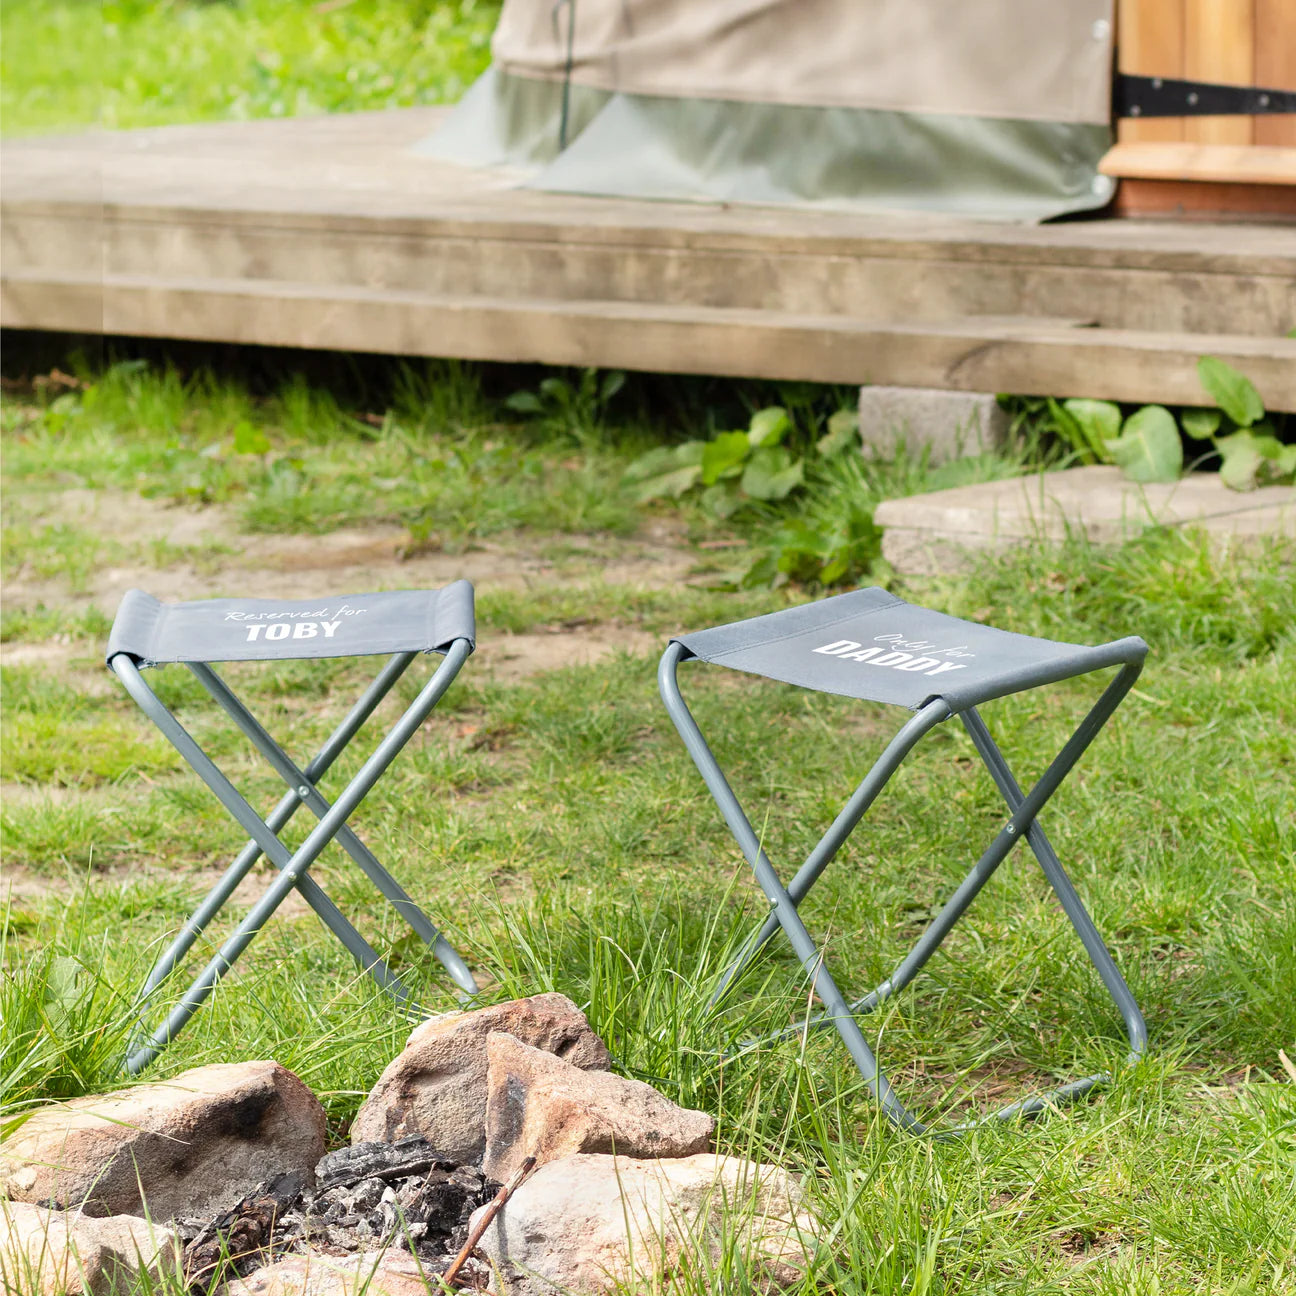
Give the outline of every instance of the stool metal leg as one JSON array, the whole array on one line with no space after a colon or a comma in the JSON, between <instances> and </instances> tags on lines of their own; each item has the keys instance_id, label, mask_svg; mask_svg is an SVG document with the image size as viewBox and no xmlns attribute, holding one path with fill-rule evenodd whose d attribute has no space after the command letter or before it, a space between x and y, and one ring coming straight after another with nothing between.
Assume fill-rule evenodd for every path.
<instances>
[{"instance_id":1,"label":"stool metal leg","mask_svg":"<svg viewBox=\"0 0 1296 1296\"><path fill-rule=\"evenodd\" d=\"M350 828L344 825L338 832L336 840L362 870L382 895L389 900L414 931L422 938L458 985L469 995L477 994L479 989L468 968L423 911ZM229 715L290 788L299 802L304 804L320 819L330 810L330 803L319 793L314 780L298 768L218 674L207 664L191 663L190 668L211 695Z\"/></svg>"},{"instance_id":2,"label":"stool metal leg","mask_svg":"<svg viewBox=\"0 0 1296 1296\"><path fill-rule=\"evenodd\" d=\"M1009 808L1010 818L892 976L855 1004L846 1003L798 912L798 906L910 750L925 733L952 713L939 698L922 707L894 738L785 889L679 692L676 670L683 648L672 642L659 666L659 687L665 706L772 907L770 916L723 975L711 1005L722 997L757 951L780 926L786 933L826 1011L810 1020L757 1043L792 1037L811 1027L833 1024L875 1098L894 1122L913 1133L928 1133L930 1128L906 1110L883 1075L856 1019L903 989L923 967L1018 840L1025 836L1121 1013L1135 1059L1142 1055L1147 1035L1139 1010L1037 821L1039 813L1122 700L1141 671L1142 660L1125 663L1030 792L1024 796L975 709L962 714L963 721ZM933 1132L939 1137L957 1136L984 1122L1032 1114L1080 1096L1108 1077L1100 1074L1073 1081L1050 1092L1025 1099L979 1119Z\"/></svg>"},{"instance_id":3,"label":"stool metal leg","mask_svg":"<svg viewBox=\"0 0 1296 1296\"><path fill-rule=\"evenodd\" d=\"M406 994L387 966L306 875L306 871L333 838L441 698L472 649L466 640L455 640L430 681L295 852L291 854L142 680L133 662L122 654L111 663L130 693L281 872L194 982L171 1014L146 1045L132 1053L126 1064L131 1073L138 1073L174 1038L293 888L298 886L308 901L315 898L317 911L357 960L381 983L403 1000Z\"/></svg>"},{"instance_id":4,"label":"stool metal leg","mask_svg":"<svg viewBox=\"0 0 1296 1296\"><path fill-rule=\"evenodd\" d=\"M1139 1007L1039 823L1035 821L1028 832L1027 841L1122 1017L1130 1044L1130 1061L1137 1061L1144 1055L1147 1045L1147 1029ZM1023 800L1021 789L976 709L971 708L960 717L1006 802L1014 812Z\"/></svg>"},{"instance_id":5,"label":"stool metal leg","mask_svg":"<svg viewBox=\"0 0 1296 1296\"><path fill-rule=\"evenodd\" d=\"M250 840L154 965L141 992L140 999L146 1001L170 974L262 856L262 849L255 839ZM308 782L315 783L330 768L417 655L403 652L392 657L305 769ZM295 791L287 793L266 821L266 825L276 836L292 818L301 802Z\"/></svg>"}]
</instances>

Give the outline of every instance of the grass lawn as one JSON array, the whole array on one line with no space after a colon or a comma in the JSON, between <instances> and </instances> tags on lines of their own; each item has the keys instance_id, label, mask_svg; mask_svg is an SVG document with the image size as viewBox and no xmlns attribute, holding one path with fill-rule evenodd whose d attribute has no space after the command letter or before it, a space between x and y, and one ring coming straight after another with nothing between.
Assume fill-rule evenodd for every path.
<instances>
[{"instance_id":1,"label":"grass lawn","mask_svg":"<svg viewBox=\"0 0 1296 1296\"><path fill-rule=\"evenodd\" d=\"M917 602L1015 630L1090 643L1138 632L1153 649L1140 684L1047 811L1046 827L1148 1017L1151 1057L1130 1072L1116 1015L1027 855L1013 855L915 985L867 1027L893 1083L924 1118L954 1120L1081 1073L1113 1069L1111 1088L1031 1126L984 1129L957 1143L917 1142L882 1120L832 1037L722 1059L716 1051L805 1014L805 985L785 951L774 947L723 1014L706 1014L709 986L761 907L752 881L655 697L654 663L670 633L781 607L810 593L733 580L797 529L855 537L867 562L870 504L887 495L1021 471L1020 455L968 461L936 474L914 458L872 466L853 456L816 468L798 504L723 520L692 502L639 504L624 471L666 432L692 437L747 421L741 402L795 406L805 436L834 394L630 383L618 399L522 420L502 403L517 377L463 367L379 368L354 358L295 356L296 378L258 371L255 382L169 368L152 350L110 366L47 358L72 375L9 385L3 409L3 728L0 732L0 1134L35 1103L117 1086L135 991L150 963L241 843L202 789L102 668L101 651L117 598L132 584L172 597L476 583L480 649L355 825L488 980L491 999L557 988L584 1007L624 1071L719 1116L721 1147L787 1163L804 1174L825 1223L824 1245L801 1294L1153 1296L1296 1293L1296 1083L1279 1056L1296 1056L1296 557L1290 545L1234 552L1188 534L1154 533L1116 553L1076 545L1030 548L951 580L896 581L880 566L867 575ZM485 65L497 5L466 0L7 1L0 10L0 107L5 132L150 125L454 100ZM942 725L906 767L805 907L846 986L870 986L887 973L1001 823L999 802L960 729ZM277 1057L322 1095L335 1142L407 1030L300 903L289 902L150 1075L233 1058ZM779 867L790 873L902 718L889 712L692 666L682 684ZM314 748L368 676L362 664L228 670L229 677L294 754ZM1024 780L1044 765L1095 691L1082 682L994 704L985 715ZM434 965L333 850L316 870L327 889L434 1009L455 1003ZM164 697L260 806L277 799L273 777L203 708L197 683L171 667L153 677ZM681 1291L743 1293L752 1286L735 1272L687 1274Z\"/></svg>"},{"instance_id":2,"label":"grass lawn","mask_svg":"<svg viewBox=\"0 0 1296 1296\"><path fill-rule=\"evenodd\" d=\"M502 408L497 378L472 369L401 371L383 394L289 381L267 395L137 360L66 383L11 387L4 411L3 975L0 979L0 1121L40 1101L116 1086L133 994L150 960L239 844L226 819L102 669L99 656L114 602L125 585L188 593L416 586L467 573L477 584L481 646L438 711L357 818L358 829L489 979L491 999L557 988L584 1007L624 1071L719 1116L721 1146L790 1164L807 1176L829 1231L805 1293L1263 1293L1296 1291L1296 1086L1278 1057L1296 1052L1295 570L1291 548L1232 553L1193 536L1158 532L1120 551L1033 547L956 580L890 582L905 598L1016 630L1088 642L1139 632L1153 649L1141 683L1048 810L1045 825L1149 1018L1151 1058L1125 1071L1119 1021L1028 856L1014 854L916 984L867 1029L900 1092L927 1118L954 1119L1081 1073L1114 1068L1118 1080L1099 1096L1026 1127L989 1128L957 1143L917 1142L883 1121L829 1036L721 1060L715 1051L805 1014L805 985L785 951L775 948L719 1017L704 1011L712 978L759 909L755 888L655 696L654 661L670 632L787 605L805 591L725 587L773 521L719 522L690 504L637 505L620 476L649 441L631 392L584 427L519 419ZM850 987L884 977L1002 820L996 797L960 730L943 725L900 775L805 908ZM407 1030L300 905L287 907L151 1074L237 1057L277 1057L322 1094L336 1140ZM779 866L801 859L902 716L696 666L681 671L684 688ZM294 753L313 749L369 673L342 662L227 673ZM994 704L985 715L1024 779L1046 762L1095 690L1082 682ZM434 1008L453 1006L446 981L333 851L317 876ZM171 667L155 676L163 696L261 806L274 802L273 779L202 705L196 682ZM875 467L861 490L920 489L930 478L919 462ZM692 1291L747 1291L736 1275L693 1274Z\"/></svg>"},{"instance_id":3,"label":"grass lawn","mask_svg":"<svg viewBox=\"0 0 1296 1296\"><path fill-rule=\"evenodd\" d=\"M185 0L7 0L0 12L0 124L7 135L92 126L123 128L399 107L456 100L489 63L489 40L500 9L493 0Z\"/></svg>"}]
</instances>

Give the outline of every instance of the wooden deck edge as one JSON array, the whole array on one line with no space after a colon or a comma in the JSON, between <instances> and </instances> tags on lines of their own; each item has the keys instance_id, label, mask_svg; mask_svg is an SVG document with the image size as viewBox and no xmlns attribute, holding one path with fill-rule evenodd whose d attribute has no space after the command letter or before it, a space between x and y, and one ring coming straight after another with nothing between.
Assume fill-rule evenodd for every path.
<instances>
[{"instance_id":1,"label":"wooden deck edge","mask_svg":"<svg viewBox=\"0 0 1296 1296\"><path fill-rule=\"evenodd\" d=\"M1275 185L1127 178L1119 182L1113 209L1121 217L1155 220L1170 218L1208 223L1224 219L1275 222L1296 224L1296 189L1283 185Z\"/></svg>"},{"instance_id":2,"label":"wooden deck edge","mask_svg":"<svg viewBox=\"0 0 1296 1296\"><path fill-rule=\"evenodd\" d=\"M872 322L837 316L805 316L748 310L611 302L442 298L413 292L269 281L181 281L119 276L91 280L48 273L7 273L0 282L0 320L5 326L396 354L857 384L873 382L951 390L1093 397L1122 401L1198 404L1203 398L1195 366L1200 354L1214 354L1247 372L1271 410L1296 410L1296 341L1227 335L1153 334L1070 326L1063 320L963 319L946 323Z\"/></svg>"},{"instance_id":3,"label":"wooden deck edge","mask_svg":"<svg viewBox=\"0 0 1296 1296\"><path fill-rule=\"evenodd\" d=\"M1120 178L1291 186L1296 186L1296 148L1258 145L1241 146L1162 141L1127 141L1114 145L1098 164L1101 173ZM1290 195L1292 210L1296 215L1296 191Z\"/></svg>"}]
</instances>

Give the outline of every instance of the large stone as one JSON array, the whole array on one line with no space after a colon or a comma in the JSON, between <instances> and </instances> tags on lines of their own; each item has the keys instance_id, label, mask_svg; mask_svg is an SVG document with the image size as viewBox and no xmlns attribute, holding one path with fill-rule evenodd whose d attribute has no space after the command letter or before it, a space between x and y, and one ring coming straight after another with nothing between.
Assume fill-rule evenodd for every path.
<instances>
[{"instance_id":1,"label":"large stone","mask_svg":"<svg viewBox=\"0 0 1296 1296\"><path fill-rule=\"evenodd\" d=\"M877 506L873 520L883 529L882 554L898 571L911 575L952 574L965 570L976 553L999 552L1018 545L1060 542L1069 536L1081 537L1094 544L1119 544L1154 526L1197 528L1232 544L1271 544L1277 539L1296 537L1296 487L1270 486L1247 492L1230 491L1215 473L1190 473L1174 483L1135 483L1114 466L1096 465L954 488L884 501Z\"/></svg>"},{"instance_id":2,"label":"large stone","mask_svg":"<svg viewBox=\"0 0 1296 1296\"><path fill-rule=\"evenodd\" d=\"M392 1250L339 1257L313 1252L293 1255L259 1268L243 1279L230 1282L224 1289L225 1296L353 1296L360 1291L369 1296L427 1296L433 1287L424 1278L426 1272L412 1255Z\"/></svg>"},{"instance_id":3,"label":"large stone","mask_svg":"<svg viewBox=\"0 0 1296 1296\"><path fill-rule=\"evenodd\" d=\"M901 445L910 453L927 452L929 464L937 465L960 457L998 448L1007 438L1010 420L993 394L878 385L861 388L859 400L859 428L865 453L890 459Z\"/></svg>"},{"instance_id":4,"label":"large stone","mask_svg":"<svg viewBox=\"0 0 1296 1296\"><path fill-rule=\"evenodd\" d=\"M0 1290L25 1296L116 1296L142 1289L141 1274L155 1282L179 1269L179 1251L173 1231L139 1217L120 1215L96 1218L0 1199Z\"/></svg>"},{"instance_id":5,"label":"large stone","mask_svg":"<svg viewBox=\"0 0 1296 1296\"><path fill-rule=\"evenodd\" d=\"M38 1109L0 1148L0 1193L16 1201L79 1208L91 1216L145 1215L156 1221L228 1210L260 1182L284 1171L298 1171L312 1184L315 1165L324 1154L326 1119L318 1100L301 1080L273 1060L199 1067L166 1080Z\"/></svg>"},{"instance_id":6,"label":"large stone","mask_svg":"<svg viewBox=\"0 0 1296 1296\"><path fill-rule=\"evenodd\" d=\"M552 992L471 1012L446 1014L427 1021L413 1031L403 1052L386 1068L358 1113L351 1130L352 1142L388 1142L421 1133L445 1159L465 1163L479 1162L485 1147L487 1036L502 1031L585 1070L608 1070L611 1056L578 1008L567 997Z\"/></svg>"},{"instance_id":7,"label":"large stone","mask_svg":"<svg viewBox=\"0 0 1296 1296\"><path fill-rule=\"evenodd\" d=\"M615 1153L632 1158L683 1157L709 1150L715 1122L708 1113L679 1107L647 1083L602 1072L587 1072L547 1052L530 1047L511 1036L496 1032L488 1037L486 1148L482 1168L488 1177L504 1183L530 1155L542 1164L576 1153Z\"/></svg>"},{"instance_id":8,"label":"large stone","mask_svg":"<svg viewBox=\"0 0 1296 1296\"><path fill-rule=\"evenodd\" d=\"M609 1293L634 1280L645 1284L655 1273L668 1273L707 1253L713 1263L725 1250L739 1250L761 1289L783 1288L800 1279L814 1245L815 1221L803 1205L799 1181L780 1168L708 1154L665 1160L635 1160L604 1155L579 1154L545 1164L516 1191L485 1232L479 1247L498 1268L506 1296L554 1296L555 1291L595 1294Z\"/></svg>"}]
</instances>

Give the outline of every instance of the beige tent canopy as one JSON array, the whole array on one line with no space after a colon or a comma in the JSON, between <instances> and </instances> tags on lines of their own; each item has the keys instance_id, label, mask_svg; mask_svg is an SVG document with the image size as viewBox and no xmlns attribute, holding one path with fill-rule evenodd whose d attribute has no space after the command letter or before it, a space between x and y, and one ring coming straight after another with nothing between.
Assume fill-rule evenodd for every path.
<instances>
[{"instance_id":1,"label":"beige tent canopy","mask_svg":"<svg viewBox=\"0 0 1296 1296\"><path fill-rule=\"evenodd\" d=\"M1111 0L641 0L506 0L492 44L493 64L422 152L468 164L524 167L529 186L564 192L686 200L804 204L839 209L925 209L1007 219L1039 219L1102 205L1111 193L1096 164L1110 144Z\"/></svg>"}]
</instances>

